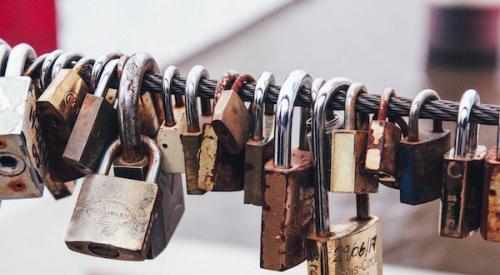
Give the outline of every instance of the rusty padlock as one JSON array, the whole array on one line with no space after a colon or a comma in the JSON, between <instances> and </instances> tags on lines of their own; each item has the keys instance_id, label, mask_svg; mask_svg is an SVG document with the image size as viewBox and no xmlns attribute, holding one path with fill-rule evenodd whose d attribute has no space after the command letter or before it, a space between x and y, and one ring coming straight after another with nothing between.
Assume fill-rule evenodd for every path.
<instances>
[{"instance_id":1,"label":"rusty padlock","mask_svg":"<svg viewBox=\"0 0 500 275\"><path fill-rule=\"evenodd\" d=\"M298 149L291 151L292 122L295 99L301 88L311 89L312 78L305 71L297 70L291 73L282 86L278 98L276 110L274 158L265 164L265 182L263 199L261 237L261 268L280 271L293 267L304 261L306 256L304 242L310 231L313 221L314 202L312 181L313 177L312 164L310 152Z\"/></svg>"},{"instance_id":2,"label":"rusty padlock","mask_svg":"<svg viewBox=\"0 0 500 275\"><path fill-rule=\"evenodd\" d=\"M257 81L255 88L253 101L250 106L251 125L250 138L245 147L244 198L244 203L262 206L263 197L264 171L264 166L266 162L273 158L274 150L274 105L265 102L266 97L269 86L275 83L275 79L273 74L269 72L263 72Z\"/></svg>"},{"instance_id":3,"label":"rusty padlock","mask_svg":"<svg viewBox=\"0 0 500 275\"><path fill-rule=\"evenodd\" d=\"M439 96L434 90L426 89L417 94L413 100L410 108L409 121L409 132L407 137L401 140L398 151L398 176L397 180L400 190L400 202L414 205L420 204L437 199L441 197L443 166L443 154L447 152L450 148L450 130L442 128L442 121L436 120L433 121L433 127L431 131L419 131L419 117L420 111L425 102L432 100L440 100Z\"/></svg>"},{"instance_id":4,"label":"rusty padlock","mask_svg":"<svg viewBox=\"0 0 500 275\"><path fill-rule=\"evenodd\" d=\"M345 117L344 121L345 129L340 129L332 131L331 170L330 191L335 192L362 193L374 193L378 191L378 183L377 178L363 170L363 161L365 158L368 135L368 118L367 114L356 114L356 100L359 93L367 93L366 87L361 83L354 83L350 85L346 95L345 106ZM360 124L356 125L358 115Z\"/></svg>"},{"instance_id":5,"label":"rusty padlock","mask_svg":"<svg viewBox=\"0 0 500 275\"><path fill-rule=\"evenodd\" d=\"M444 169L440 227L440 233L442 237L461 238L466 238L480 227L481 202L483 189L482 184L484 158L487 151L485 146L477 145L478 132L479 124L469 122L471 110L474 106L480 104L479 94L474 90L470 89L463 94L459 106L454 147L447 152L444 156Z\"/></svg>"}]
</instances>

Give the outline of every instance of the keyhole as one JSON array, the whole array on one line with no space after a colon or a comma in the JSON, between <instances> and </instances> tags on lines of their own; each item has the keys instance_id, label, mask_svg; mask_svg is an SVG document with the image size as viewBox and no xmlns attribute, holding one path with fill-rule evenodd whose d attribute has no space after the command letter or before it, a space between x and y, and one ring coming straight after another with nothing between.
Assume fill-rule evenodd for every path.
<instances>
[{"instance_id":1,"label":"keyhole","mask_svg":"<svg viewBox=\"0 0 500 275\"><path fill-rule=\"evenodd\" d=\"M17 166L18 162L16 159L10 156L1 156L0 159L0 165L6 167L13 168Z\"/></svg>"}]
</instances>

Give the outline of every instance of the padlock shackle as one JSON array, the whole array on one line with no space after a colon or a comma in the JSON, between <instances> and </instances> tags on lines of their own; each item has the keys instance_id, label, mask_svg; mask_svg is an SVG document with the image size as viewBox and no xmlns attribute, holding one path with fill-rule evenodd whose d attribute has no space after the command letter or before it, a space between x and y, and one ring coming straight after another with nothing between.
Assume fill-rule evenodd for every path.
<instances>
[{"instance_id":1,"label":"padlock shackle","mask_svg":"<svg viewBox=\"0 0 500 275\"><path fill-rule=\"evenodd\" d=\"M295 100L299 92L303 87L310 90L312 83L312 79L307 72L300 70L296 70L291 72L283 84L280 90L276 107L275 124L275 140L274 157L273 162L276 167L287 169L291 167L291 144L292 124L294 105Z\"/></svg>"},{"instance_id":2,"label":"padlock shackle","mask_svg":"<svg viewBox=\"0 0 500 275\"><path fill-rule=\"evenodd\" d=\"M436 100L441 100L437 92L431 89L425 89L418 93L413 100L411 104L408 122L408 135L407 140L410 142L417 142L419 139L419 122L420 112L424 104L429 101ZM434 120L433 125L433 132L442 132L442 121L438 120Z\"/></svg>"},{"instance_id":3,"label":"padlock shackle","mask_svg":"<svg viewBox=\"0 0 500 275\"><path fill-rule=\"evenodd\" d=\"M264 114L271 115L274 113L274 106L271 104L265 102L266 97L269 86L275 84L275 77L271 72L265 71L259 77L256 83L255 87L253 100L250 106L250 113L251 117L252 125L250 133L250 138L253 140L259 141L264 139L264 130L263 132L264 124ZM268 113L271 111L271 114Z\"/></svg>"},{"instance_id":4,"label":"padlock shackle","mask_svg":"<svg viewBox=\"0 0 500 275\"><path fill-rule=\"evenodd\" d=\"M5 75L5 71L7 64L9 55L11 51L11 49L9 45L5 44L0 44L0 77L6 76Z\"/></svg>"},{"instance_id":5,"label":"padlock shackle","mask_svg":"<svg viewBox=\"0 0 500 275\"><path fill-rule=\"evenodd\" d=\"M62 54L58 56L53 65L51 71L51 75L50 80L54 80L57 74L63 69L67 68L71 68L72 62L76 62L81 59L83 55L78 53L72 52L63 52Z\"/></svg>"},{"instance_id":6,"label":"padlock shackle","mask_svg":"<svg viewBox=\"0 0 500 275\"><path fill-rule=\"evenodd\" d=\"M48 55L44 61L42 67L42 69L40 75L40 79L41 85L43 90L47 88L51 81L51 78L52 70L54 66L55 62L58 58L60 56L65 52L61 49L57 49L48 54Z\"/></svg>"},{"instance_id":7,"label":"padlock shackle","mask_svg":"<svg viewBox=\"0 0 500 275\"><path fill-rule=\"evenodd\" d=\"M174 115L171 97L172 97L171 90L174 77L180 76L180 72L176 66L171 65L166 68L163 75L162 87L164 104L163 103L164 109L164 115L165 125L170 127L175 125L176 123Z\"/></svg>"},{"instance_id":8,"label":"padlock shackle","mask_svg":"<svg viewBox=\"0 0 500 275\"><path fill-rule=\"evenodd\" d=\"M185 113L186 117L187 131L192 133L201 131L198 110L198 91L200 80L209 78L208 72L204 66L200 65L195 65L189 72L186 79L185 93L186 109ZM210 105L210 99L201 98L200 100L203 102L208 102L208 105ZM205 115L211 115L211 106L209 106L208 114L202 114ZM202 106L204 105L202 102Z\"/></svg>"},{"instance_id":9,"label":"padlock shackle","mask_svg":"<svg viewBox=\"0 0 500 275\"><path fill-rule=\"evenodd\" d=\"M126 162L133 162L141 160L144 156L142 148L141 139L140 119L139 110L139 102L141 95L143 78L146 73L159 74L159 68L157 63L148 53L142 52L137 52L130 57L126 63L124 68L123 75L120 79L118 94L118 118L120 133L120 138L122 145L122 159Z\"/></svg>"},{"instance_id":10,"label":"padlock shackle","mask_svg":"<svg viewBox=\"0 0 500 275\"><path fill-rule=\"evenodd\" d=\"M352 82L346 78L338 77L330 80L323 84L316 95L312 109L311 133L312 137L312 154L314 173L315 217L315 223L316 233L320 236L327 236L330 232L330 228L328 202L328 193L326 189L327 182L326 177L327 172L324 148L325 148L325 135L328 109L327 107L335 94L342 90L347 90L349 86Z\"/></svg>"},{"instance_id":11,"label":"padlock shackle","mask_svg":"<svg viewBox=\"0 0 500 275\"><path fill-rule=\"evenodd\" d=\"M212 114L214 110L219 98L224 90L227 90L231 88L235 82L239 75L236 71L232 70L228 70L223 73L223 74L219 79L217 82L214 92L214 96L211 108L211 112Z\"/></svg>"},{"instance_id":12,"label":"padlock shackle","mask_svg":"<svg viewBox=\"0 0 500 275\"><path fill-rule=\"evenodd\" d=\"M475 123L470 123L470 117L471 111L473 107L480 104L480 100L479 93L473 89L468 89L462 96L460 101L457 119L455 141L454 148L454 152L455 156L460 156L464 157L470 154L474 154L477 145L479 124Z\"/></svg>"},{"instance_id":13,"label":"padlock shackle","mask_svg":"<svg viewBox=\"0 0 500 275\"><path fill-rule=\"evenodd\" d=\"M390 103L390 99L391 97L396 95L395 91L393 88L387 87L382 94L380 100L379 108L377 114L377 120L384 121L387 119L388 111Z\"/></svg>"},{"instance_id":14,"label":"padlock shackle","mask_svg":"<svg viewBox=\"0 0 500 275\"><path fill-rule=\"evenodd\" d=\"M22 76L25 72L28 67L34 62L37 57L35 50L29 45L25 43L22 43L15 46L11 51L9 55L5 71L5 77L11 77Z\"/></svg>"},{"instance_id":15,"label":"padlock shackle","mask_svg":"<svg viewBox=\"0 0 500 275\"><path fill-rule=\"evenodd\" d=\"M115 51L108 51L110 52L106 52L98 57L95 61L94 65L91 72L91 80L90 78L91 89L93 89L97 90L98 83L100 80L104 71L105 71L105 67L108 63L110 61L115 59L119 59L123 54L119 52Z\"/></svg>"},{"instance_id":16,"label":"padlock shackle","mask_svg":"<svg viewBox=\"0 0 500 275\"><path fill-rule=\"evenodd\" d=\"M89 65L93 66L96 60L88 56L85 56L83 57L77 61L73 68L76 72L80 72L84 67Z\"/></svg>"},{"instance_id":17,"label":"padlock shackle","mask_svg":"<svg viewBox=\"0 0 500 275\"><path fill-rule=\"evenodd\" d=\"M149 160L148 169L145 179L146 182L157 182L158 177L160 169L161 161L161 154L160 150L156 144L154 140L145 135L141 135L141 143L144 147L148 149ZM106 175L108 174L114 159L117 157L122 145L120 139L116 139L115 141L111 143L105 152L97 170L97 174Z\"/></svg>"},{"instance_id":18,"label":"padlock shackle","mask_svg":"<svg viewBox=\"0 0 500 275\"><path fill-rule=\"evenodd\" d=\"M357 216L356 216L358 220L365 220L370 219L370 213L369 215L370 210L369 203L369 194L356 194L356 206Z\"/></svg>"},{"instance_id":19,"label":"padlock shackle","mask_svg":"<svg viewBox=\"0 0 500 275\"><path fill-rule=\"evenodd\" d=\"M367 88L361 83L355 82L350 85L347 91L345 100L344 123L344 128L347 130L354 130L358 129L357 124L356 115L356 101L359 93L363 93L367 94L368 92ZM368 117L366 114L362 114L361 121L362 119L362 126L368 126Z\"/></svg>"},{"instance_id":20,"label":"padlock shackle","mask_svg":"<svg viewBox=\"0 0 500 275\"><path fill-rule=\"evenodd\" d=\"M100 76L98 79L96 87L95 85L95 90L93 95L99 97L105 97L108 91L113 80L117 78L117 69L119 61L119 59L113 59L106 64L101 72Z\"/></svg>"}]
</instances>

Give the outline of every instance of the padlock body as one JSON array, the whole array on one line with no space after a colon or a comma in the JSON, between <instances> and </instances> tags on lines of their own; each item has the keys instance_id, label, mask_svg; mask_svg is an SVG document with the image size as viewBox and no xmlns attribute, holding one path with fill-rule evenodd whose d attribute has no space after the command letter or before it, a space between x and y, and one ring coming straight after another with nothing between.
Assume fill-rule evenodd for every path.
<instances>
[{"instance_id":1,"label":"padlock body","mask_svg":"<svg viewBox=\"0 0 500 275\"><path fill-rule=\"evenodd\" d=\"M184 213L185 209L184 197L182 185L182 178L180 174L176 174L168 173L162 170L160 173L158 180L158 184L162 192L163 196L161 204L161 210L164 224L163 225L164 230L163 231L165 237L166 245L170 241Z\"/></svg>"},{"instance_id":2,"label":"padlock body","mask_svg":"<svg viewBox=\"0 0 500 275\"><path fill-rule=\"evenodd\" d=\"M443 181L443 156L450 148L450 130L444 130L440 133L430 132L420 133L419 137L419 141L411 142L406 139L401 140L398 151L398 175L397 179L400 189L400 201L407 204L416 205L431 201L441 197L441 193Z\"/></svg>"},{"instance_id":3,"label":"padlock body","mask_svg":"<svg viewBox=\"0 0 500 275\"><path fill-rule=\"evenodd\" d=\"M500 161L496 157L496 148L492 148L485 157L484 170L484 180L483 203L481 217L481 233L484 239L489 241L500 242Z\"/></svg>"},{"instance_id":4,"label":"padlock body","mask_svg":"<svg viewBox=\"0 0 500 275\"><path fill-rule=\"evenodd\" d=\"M84 174L89 174L95 171L106 148L118 135L117 112L109 102L105 98L87 94L85 98L64 151L63 156L64 160L73 168Z\"/></svg>"},{"instance_id":5,"label":"padlock body","mask_svg":"<svg viewBox=\"0 0 500 275\"><path fill-rule=\"evenodd\" d=\"M183 146L181 138L181 134L185 128L185 118L180 116L178 122L173 126L168 126L164 124L161 126L157 136L156 141L162 153L163 159L162 165L164 171L171 173L185 173L185 166L184 153Z\"/></svg>"},{"instance_id":6,"label":"padlock body","mask_svg":"<svg viewBox=\"0 0 500 275\"><path fill-rule=\"evenodd\" d=\"M370 124L367 144L367 148L364 166L365 171L375 175L379 178L379 182L385 185L386 183L389 187L393 187L397 186L396 177L397 152L401 137L401 130L394 123L383 120L373 120Z\"/></svg>"},{"instance_id":7,"label":"padlock body","mask_svg":"<svg viewBox=\"0 0 500 275\"><path fill-rule=\"evenodd\" d=\"M274 153L274 137L258 141L252 139L248 141L245 148L244 181L244 204L252 204L258 206L262 206L263 200L264 172L264 164L272 158Z\"/></svg>"},{"instance_id":8,"label":"padlock body","mask_svg":"<svg viewBox=\"0 0 500 275\"><path fill-rule=\"evenodd\" d=\"M262 214L261 241L261 267L265 269L280 271L286 270L299 264L304 261L306 256L305 249L305 239L309 234L313 223L314 203L314 192L312 184L312 165L310 152L301 150L292 151L291 168L287 169L282 169L275 166L272 161L268 161L265 166L265 181Z\"/></svg>"},{"instance_id":9,"label":"padlock body","mask_svg":"<svg viewBox=\"0 0 500 275\"><path fill-rule=\"evenodd\" d=\"M306 244L307 248L308 268L308 274L325 275L352 274L383 274L382 257L382 246L380 218L371 215L369 220L359 220L355 218L333 225L332 226L330 237L321 237L313 235L307 239ZM321 267L321 259L327 260L326 270Z\"/></svg>"},{"instance_id":10,"label":"padlock body","mask_svg":"<svg viewBox=\"0 0 500 275\"><path fill-rule=\"evenodd\" d=\"M200 147L199 160L198 183L198 188L207 191L238 191L243 190L244 164L244 156L243 152L234 155L229 153L222 145L222 141L220 141L211 124L205 124L203 132L203 136Z\"/></svg>"},{"instance_id":11,"label":"padlock body","mask_svg":"<svg viewBox=\"0 0 500 275\"><path fill-rule=\"evenodd\" d=\"M75 189L75 181L66 181L68 182L59 181L52 179L52 178L49 172L47 174L44 180L45 185L53 197L54 199L58 200L72 195Z\"/></svg>"},{"instance_id":12,"label":"padlock body","mask_svg":"<svg viewBox=\"0 0 500 275\"><path fill-rule=\"evenodd\" d=\"M360 130L336 130L332 132L331 170L330 191L334 192L357 193L374 193L378 191L378 182L376 177L363 171L363 162L365 157L368 132Z\"/></svg>"},{"instance_id":13,"label":"padlock body","mask_svg":"<svg viewBox=\"0 0 500 275\"><path fill-rule=\"evenodd\" d=\"M206 191L198 188L199 153L201 143L202 135L202 131L192 133L186 131L185 130L181 136L181 140L183 145L185 166L186 184L187 193L193 195L203 195Z\"/></svg>"},{"instance_id":14,"label":"padlock body","mask_svg":"<svg viewBox=\"0 0 500 275\"><path fill-rule=\"evenodd\" d=\"M0 199L14 199L40 197L43 193L43 180L46 175L47 169L47 162L45 152L45 146L41 134L41 129L36 114L36 92L30 77L4 77L0 78L0 115L1 119L0 128Z\"/></svg>"},{"instance_id":15,"label":"padlock body","mask_svg":"<svg viewBox=\"0 0 500 275\"><path fill-rule=\"evenodd\" d=\"M481 201L483 189L482 184L484 158L486 154L486 147L478 145L473 156L461 157L454 157L453 149L449 150L444 156L444 179L441 209L440 234L445 237L458 238L464 238L470 235L479 228L481 211Z\"/></svg>"},{"instance_id":16,"label":"padlock body","mask_svg":"<svg viewBox=\"0 0 500 275\"><path fill-rule=\"evenodd\" d=\"M72 250L89 255L115 259L137 261L146 259L149 251L150 241L150 233L155 214L157 216L161 199L161 192L155 183L151 183L102 175L88 175L84 180L68 230L65 241L68 247Z\"/></svg>"},{"instance_id":17,"label":"padlock body","mask_svg":"<svg viewBox=\"0 0 500 275\"><path fill-rule=\"evenodd\" d=\"M214 111L213 119L211 124L225 150L231 154L236 154L241 152L249 138L250 119L250 115L244 103L236 92L229 90L224 90L221 94L215 106Z\"/></svg>"}]
</instances>

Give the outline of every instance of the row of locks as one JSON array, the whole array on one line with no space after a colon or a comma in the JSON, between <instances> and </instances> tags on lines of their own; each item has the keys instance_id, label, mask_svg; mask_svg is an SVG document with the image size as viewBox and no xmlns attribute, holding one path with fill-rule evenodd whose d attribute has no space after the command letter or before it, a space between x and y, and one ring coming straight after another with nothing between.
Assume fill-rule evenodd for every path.
<instances>
[{"instance_id":1,"label":"row of locks","mask_svg":"<svg viewBox=\"0 0 500 275\"><path fill-rule=\"evenodd\" d=\"M292 71L281 87L276 106L265 102L268 87L275 82L273 74L264 71L256 81L249 75L228 71L218 80L213 99L199 96L199 82L210 77L204 66L194 66L187 75L184 96L171 94L173 79L180 74L175 66L168 67L163 73L163 93L140 92L145 74L160 74L158 65L150 55L140 52L128 56L117 53L107 53L95 59L59 50L38 57L28 44L19 44L11 49L6 43L0 43L0 200L41 197L45 186L57 199L71 194L74 180L85 176L65 240L70 250L94 256L124 260L152 259L162 252L171 238L184 212L184 201L181 174L185 174L188 195L200 195L212 191L244 191L244 203L262 207L261 268L283 271L308 260L309 274L382 274L380 219L369 213L369 194L377 192L379 183L399 190L401 203L416 205L438 199L442 200L440 234L445 237L464 238L480 228L483 237L490 241L500 241L500 204L499 157L496 147L489 151L477 143L478 125L469 122L471 109L480 103L476 90L465 91L460 102L454 144L450 140L450 131L443 128L441 121L434 121L432 130L419 130L419 113L426 102L441 99L434 90L422 90L412 101L408 122L400 117L388 117L388 107L395 90L387 88L382 95L378 113L370 120L368 114L356 112L357 95L368 92L364 85L345 78L313 79L303 70ZM330 227L328 208L328 192L351 193L356 200L357 216ZM299 147L292 150L291 140L294 103L302 87L311 91L313 104L300 110ZM344 117L327 108L336 93L346 91ZM255 83L254 99L248 108L238 94L243 84ZM92 67L90 80L81 76L80 70ZM118 90L111 87L112 81L119 84Z\"/></svg>"}]
</instances>

